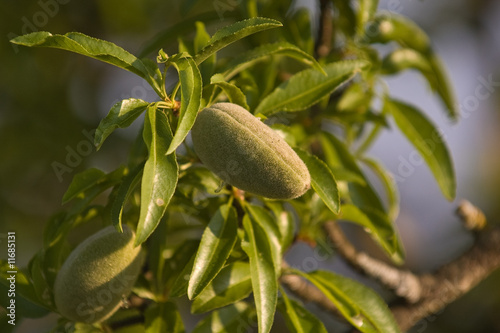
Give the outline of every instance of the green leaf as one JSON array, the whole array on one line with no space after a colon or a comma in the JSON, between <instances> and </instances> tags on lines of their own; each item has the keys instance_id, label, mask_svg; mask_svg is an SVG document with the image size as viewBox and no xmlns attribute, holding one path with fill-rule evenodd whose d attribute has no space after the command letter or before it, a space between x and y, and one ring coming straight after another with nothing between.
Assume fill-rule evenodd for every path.
<instances>
[{"instance_id":1,"label":"green leaf","mask_svg":"<svg viewBox=\"0 0 500 333\"><path fill-rule=\"evenodd\" d=\"M231 83L226 82L222 74L215 74L210 78L210 83L215 85L221 88L227 96L230 102L241 106L247 110L251 108L247 105L246 97L243 93L240 88Z\"/></svg>"},{"instance_id":2,"label":"green leaf","mask_svg":"<svg viewBox=\"0 0 500 333\"><path fill-rule=\"evenodd\" d=\"M247 253L250 261L251 279L257 313L258 325L260 333L268 333L271 329L274 319L277 303L278 284L273 255L270 242L265 230L260 224L256 222L246 214L243 219L243 224L245 231L245 239L242 245L243 250Z\"/></svg>"},{"instance_id":3,"label":"green leaf","mask_svg":"<svg viewBox=\"0 0 500 333\"><path fill-rule=\"evenodd\" d=\"M265 204L274 214L274 220L278 227L280 236L281 249L281 253L287 250L291 245L295 236L296 228L296 224L293 215L283 207L282 203L272 200L268 200Z\"/></svg>"},{"instance_id":4,"label":"green leaf","mask_svg":"<svg viewBox=\"0 0 500 333\"><path fill-rule=\"evenodd\" d=\"M99 124L94 137L94 144L98 150L99 150L106 138L117 128L125 128L131 125L136 118L146 109L149 103L139 99L130 98L120 101L113 106L106 117Z\"/></svg>"},{"instance_id":5,"label":"green leaf","mask_svg":"<svg viewBox=\"0 0 500 333\"><path fill-rule=\"evenodd\" d=\"M294 45L287 42L277 42L270 44L265 44L240 54L229 63L224 71L224 76L226 79L230 79L240 72L248 68L274 54L278 54L290 57L309 65L326 74L321 65L317 62L315 58L300 49Z\"/></svg>"},{"instance_id":6,"label":"green leaf","mask_svg":"<svg viewBox=\"0 0 500 333\"><path fill-rule=\"evenodd\" d=\"M326 271L316 271L309 273L305 273L295 270L293 272L302 276L307 279L323 292L327 298L333 302L344 317L357 329L362 332L370 333L374 332L387 333L400 333L398 325L384 300L372 290L360 283L345 277Z\"/></svg>"},{"instance_id":7,"label":"green leaf","mask_svg":"<svg viewBox=\"0 0 500 333\"><path fill-rule=\"evenodd\" d=\"M313 188L327 206L334 214L338 214L340 210L340 198L335 178L332 172L326 164L317 157L299 149L294 149L295 151L304 162L308 168L311 178L311 183Z\"/></svg>"},{"instance_id":8,"label":"green leaf","mask_svg":"<svg viewBox=\"0 0 500 333\"><path fill-rule=\"evenodd\" d=\"M314 315L305 309L301 304L294 300L288 298L285 292L281 290L281 301L278 306L281 312L284 316L286 320L287 326L291 332L298 333L307 333L311 332L318 333L327 333L326 329L323 323Z\"/></svg>"},{"instance_id":9,"label":"green leaf","mask_svg":"<svg viewBox=\"0 0 500 333\"><path fill-rule=\"evenodd\" d=\"M363 183L357 182L349 182L348 187L349 195L352 202L366 213L369 212L374 215L375 222L372 232L379 232L383 231L385 241L381 242L381 238L374 234L375 240L387 251L391 258L396 263L401 263L404 258L404 253L403 248L395 227L392 222L387 216L385 209L379 197L359 167L356 161L347 148L339 139L329 133L323 132L320 137L323 149L328 166L332 169L341 168L348 170L363 179ZM346 214L344 212L346 205L342 205L342 214Z\"/></svg>"},{"instance_id":10,"label":"green leaf","mask_svg":"<svg viewBox=\"0 0 500 333\"><path fill-rule=\"evenodd\" d=\"M30 47L46 47L57 48L73 52L99 60L116 66L136 74L148 81L159 95L162 96L159 83L161 78L155 77L156 73L151 71L151 67L145 64L139 59L130 53L110 42L90 37L78 32L73 32L62 35L54 35L48 32L36 32L17 37L11 40L12 43Z\"/></svg>"},{"instance_id":11,"label":"green leaf","mask_svg":"<svg viewBox=\"0 0 500 333\"><path fill-rule=\"evenodd\" d=\"M331 170L342 168L348 170L364 180L364 185L357 182L349 183L348 186L350 196L352 201L359 207L371 207L380 211L383 212L385 211L383 204L373 188L368 181L356 162L355 158L353 156L349 151L345 144L332 134L326 132L322 132L320 137L327 164Z\"/></svg>"},{"instance_id":12,"label":"green leaf","mask_svg":"<svg viewBox=\"0 0 500 333\"><path fill-rule=\"evenodd\" d=\"M251 306L246 303L241 302L234 304L213 312L198 323L192 333L213 333L246 332L254 327L254 320L255 312L252 306Z\"/></svg>"},{"instance_id":13,"label":"green leaf","mask_svg":"<svg viewBox=\"0 0 500 333\"><path fill-rule=\"evenodd\" d=\"M18 323L18 317L35 318L39 318L45 316L50 312L46 307L42 305L36 294L35 288L26 275L14 265L10 266L6 260L0 260L0 293L0 304L5 308L11 305L11 300L15 301L14 305L16 318L15 322ZM14 290L11 289L11 281L14 281L15 286ZM4 317L8 320L14 319L6 316ZM8 295L13 292L13 297Z\"/></svg>"},{"instance_id":14,"label":"green leaf","mask_svg":"<svg viewBox=\"0 0 500 333\"><path fill-rule=\"evenodd\" d=\"M147 308L145 312L145 333L184 333L185 331L183 322L179 312L175 304L171 302L165 302L163 303L154 303Z\"/></svg>"},{"instance_id":15,"label":"green leaf","mask_svg":"<svg viewBox=\"0 0 500 333\"><path fill-rule=\"evenodd\" d=\"M455 199L456 191L456 185L455 174L453 164L448 150L440 132L419 110L403 102L394 100L387 101L387 108L394 118L398 127L406 137L419 152L428 165L434 176L444 196L449 200Z\"/></svg>"},{"instance_id":16,"label":"green leaf","mask_svg":"<svg viewBox=\"0 0 500 333\"><path fill-rule=\"evenodd\" d=\"M105 180L106 174L102 171L93 167L82 172L75 175L67 190L63 196L62 203L64 204L68 202L76 197L80 194L99 183Z\"/></svg>"},{"instance_id":17,"label":"green leaf","mask_svg":"<svg viewBox=\"0 0 500 333\"><path fill-rule=\"evenodd\" d=\"M242 38L260 31L282 26L281 22L268 18L256 17L237 22L231 25L218 30L212 37L209 42L195 57L196 64L200 64L211 55L226 46Z\"/></svg>"},{"instance_id":18,"label":"green leaf","mask_svg":"<svg viewBox=\"0 0 500 333\"><path fill-rule=\"evenodd\" d=\"M402 263L404 258L404 250L395 231L392 227L392 224L385 215L375 210L368 208L362 209L353 205L348 204L343 205L341 215L339 215L339 219L355 223L365 228L365 229L371 236L388 254L395 263Z\"/></svg>"},{"instance_id":19,"label":"green leaf","mask_svg":"<svg viewBox=\"0 0 500 333\"><path fill-rule=\"evenodd\" d=\"M139 183L141 179L143 173L144 163L142 163L135 168L135 169L131 171L125 176L116 193L116 196L111 207L111 220L113 225L119 232L123 232L122 225L122 215L125 204L127 200L130 195L134 190Z\"/></svg>"},{"instance_id":20,"label":"green leaf","mask_svg":"<svg viewBox=\"0 0 500 333\"><path fill-rule=\"evenodd\" d=\"M282 247L281 249L282 237L280 231L275 219L273 217L266 209L260 206L250 204L246 204L245 208L249 215L249 216L254 222L259 224L262 228L267 236L270 247L272 253L274 266L275 267L276 275L279 276L281 271Z\"/></svg>"},{"instance_id":21,"label":"green leaf","mask_svg":"<svg viewBox=\"0 0 500 333\"><path fill-rule=\"evenodd\" d=\"M210 41L211 36L207 33L204 22L198 21L194 24L196 24L196 33L194 41L194 49L195 53L200 52ZM215 69L216 59L216 53L214 53L202 63L201 63L199 67L200 71L203 81L203 85L209 84L209 79L213 74Z\"/></svg>"},{"instance_id":22,"label":"green leaf","mask_svg":"<svg viewBox=\"0 0 500 333\"><path fill-rule=\"evenodd\" d=\"M360 0L359 3L359 8L357 18L357 24L358 34L362 35L364 31L364 27L366 23L372 20L376 12L379 0Z\"/></svg>"},{"instance_id":23,"label":"green leaf","mask_svg":"<svg viewBox=\"0 0 500 333\"><path fill-rule=\"evenodd\" d=\"M187 293L187 290L190 276L190 272L192 272L194 262L196 255L194 252L191 258L187 263L178 276L174 282L171 289L170 296L175 297L179 297Z\"/></svg>"},{"instance_id":24,"label":"green leaf","mask_svg":"<svg viewBox=\"0 0 500 333\"><path fill-rule=\"evenodd\" d=\"M178 177L178 168L175 153L169 155L165 154L172 140L172 134L167 120L164 114L156 109L156 107L149 107L146 115L143 136L149 152L149 156L144 168L141 187L141 204L140 213L135 242L136 246L144 242L154 230L165 213L168 204L176 188Z\"/></svg>"},{"instance_id":25,"label":"green leaf","mask_svg":"<svg viewBox=\"0 0 500 333\"><path fill-rule=\"evenodd\" d=\"M254 114L262 114L267 116L280 111L301 111L317 103L322 99L330 94L357 74L368 67L370 63L360 60L347 60L329 64L324 67L327 76L313 68L302 71L294 75L287 81L282 83L272 92L261 101Z\"/></svg>"},{"instance_id":26,"label":"green leaf","mask_svg":"<svg viewBox=\"0 0 500 333\"><path fill-rule=\"evenodd\" d=\"M195 260L193 270L189 281L188 292L189 299L193 299L199 295L222 269L237 239L237 228L238 224L236 211L230 203L220 207L205 229L201 241Z\"/></svg>"},{"instance_id":27,"label":"green leaf","mask_svg":"<svg viewBox=\"0 0 500 333\"><path fill-rule=\"evenodd\" d=\"M193 302L191 308L191 312L195 314L202 313L234 303L247 297L252 292L252 287L250 273L250 267L248 263L237 261L223 268L220 272L211 282L199 295Z\"/></svg>"},{"instance_id":28,"label":"green leaf","mask_svg":"<svg viewBox=\"0 0 500 333\"><path fill-rule=\"evenodd\" d=\"M452 120L457 120L459 113L456 100L451 85L447 76L446 71L438 56L433 53L424 54L409 48L398 49L389 54L384 58L381 69L383 74L394 74L409 68L417 70L424 76L432 90L439 95L448 112L448 117Z\"/></svg>"},{"instance_id":29,"label":"green leaf","mask_svg":"<svg viewBox=\"0 0 500 333\"><path fill-rule=\"evenodd\" d=\"M431 52L431 44L428 35L414 22L408 18L394 13L388 14L384 13L377 16L373 22L373 23L368 26L365 33L365 40L370 43L387 43L392 41L396 42L404 47L408 47L418 51L424 54Z\"/></svg>"},{"instance_id":30,"label":"green leaf","mask_svg":"<svg viewBox=\"0 0 500 333\"><path fill-rule=\"evenodd\" d=\"M399 213L399 193L396 182L392 174L386 169L377 160L370 158L364 157L360 160L369 167L381 180L387 194L388 204L388 217L394 221L397 217Z\"/></svg>"},{"instance_id":31,"label":"green leaf","mask_svg":"<svg viewBox=\"0 0 500 333\"><path fill-rule=\"evenodd\" d=\"M201 75L198 68L193 59L185 54L180 54L170 58L168 64L172 64L177 70L179 74L179 78L181 85L181 104L178 125L174 136L167 151L167 155L173 153L178 146L182 143L194 124L201 102L201 92L202 84Z\"/></svg>"}]
</instances>

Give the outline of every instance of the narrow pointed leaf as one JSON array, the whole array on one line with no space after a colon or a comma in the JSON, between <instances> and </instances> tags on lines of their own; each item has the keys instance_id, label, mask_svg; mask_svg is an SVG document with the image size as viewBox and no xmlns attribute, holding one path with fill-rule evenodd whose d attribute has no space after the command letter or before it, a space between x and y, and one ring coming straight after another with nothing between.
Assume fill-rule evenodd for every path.
<instances>
[{"instance_id":1,"label":"narrow pointed leaf","mask_svg":"<svg viewBox=\"0 0 500 333\"><path fill-rule=\"evenodd\" d=\"M391 224L387 217L383 214L372 209L366 208L362 209L356 206L349 204L343 205L341 214L339 215L339 219L357 224L363 227L371 236L388 254L395 263L402 263L404 256L404 251L397 235L394 229L389 227Z\"/></svg>"},{"instance_id":2,"label":"narrow pointed leaf","mask_svg":"<svg viewBox=\"0 0 500 333\"><path fill-rule=\"evenodd\" d=\"M151 305L146 309L145 314L145 333L184 333L185 331L183 322L179 312L176 305L172 302L166 302L162 303L155 303Z\"/></svg>"},{"instance_id":3,"label":"narrow pointed leaf","mask_svg":"<svg viewBox=\"0 0 500 333\"><path fill-rule=\"evenodd\" d=\"M383 167L381 163L374 159L370 158L362 158L361 161L369 167L379 178L381 180L384 187L387 195L388 207L388 217L394 221L397 217L399 213L399 193L396 182L392 174L388 170Z\"/></svg>"},{"instance_id":4,"label":"narrow pointed leaf","mask_svg":"<svg viewBox=\"0 0 500 333\"><path fill-rule=\"evenodd\" d=\"M211 55L226 46L242 38L260 31L282 26L280 22L272 19L259 17L252 18L237 22L231 25L218 30L212 37L207 46L204 47L195 57L196 64L200 64Z\"/></svg>"},{"instance_id":5,"label":"narrow pointed leaf","mask_svg":"<svg viewBox=\"0 0 500 333\"><path fill-rule=\"evenodd\" d=\"M102 181L106 180L106 174L102 171L93 167L75 175L67 190L63 196L62 203L66 203L73 199L86 190Z\"/></svg>"},{"instance_id":6,"label":"narrow pointed leaf","mask_svg":"<svg viewBox=\"0 0 500 333\"><path fill-rule=\"evenodd\" d=\"M163 216L176 187L178 178L178 167L175 154L166 155L167 149L172 139L172 134L167 120L165 116L162 112L157 111L156 107L150 107L147 112L144 127L143 137L149 152L149 156L144 168L141 186L141 204L140 213L135 244L138 245L144 242L154 230Z\"/></svg>"},{"instance_id":7,"label":"narrow pointed leaf","mask_svg":"<svg viewBox=\"0 0 500 333\"><path fill-rule=\"evenodd\" d=\"M120 101L113 106L106 117L101 121L96 131L94 139L94 144L98 150L102 145L106 138L117 128L124 128L130 126L136 118L145 111L149 103L139 99L130 98Z\"/></svg>"},{"instance_id":8,"label":"narrow pointed leaf","mask_svg":"<svg viewBox=\"0 0 500 333\"><path fill-rule=\"evenodd\" d=\"M246 97L243 93L240 88L231 83L226 82L221 74L216 74L211 77L210 83L215 85L221 88L224 92L228 98L230 102L241 106L247 110L251 109L250 108L247 103Z\"/></svg>"},{"instance_id":9,"label":"narrow pointed leaf","mask_svg":"<svg viewBox=\"0 0 500 333\"><path fill-rule=\"evenodd\" d=\"M238 224L236 210L228 204L220 207L205 229L200 244L194 263L193 270L190 277L188 289L188 295L189 299L193 299L199 295L215 277L223 267L237 239L237 228Z\"/></svg>"},{"instance_id":10,"label":"narrow pointed leaf","mask_svg":"<svg viewBox=\"0 0 500 333\"><path fill-rule=\"evenodd\" d=\"M205 25L202 21L196 21L196 33L194 41L194 50L195 54L199 52L209 43L211 38L206 30ZM209 79L214 73L215 66L216 62L216 52L209 57L205 61L199 65L199 69L202 77L203 86L209 83Z\"/></svg>"},{"instance_id":11,"label":"narrow pointed leaf","mask_svg":"<svg viewBox=\"0 0 500 333\"><path fill-rule=\"evenodd\" d=\"M30 47L46 47L57 48L73 52L99 60L116 66L134 73L145 79L151 84L158 94L161 90L159 84L160 78L156 77L155 72L152 72L150 67L146 65L139 59L122 48L110 42L90 37L78 32L71 32L64 35L54 35L48 32L35 32L29 34L17 37L11 40L12 43Z\"/></svg>"},{"instance_id":12,"label":"narrow pointed leaf","mask_svg":"<svg viewBox=\"0 0 500 333\"><path fill-rule=\"evenodd\" d=\"M454 167L447 147L438 129L432 124L428 118L415 108L405 103L395 100L387 101L387 108L394 118L398 127L414 147L418 150L420 154L426 162L433 174L444 196L449 200L455 199L456 191L456 184Z\"/></svg>"},{"instance_id":13,"label":"narrow pointed leaf","mask_svg":"<svg viewBox=\"0 0 500 333\"><path fill-rule=\"evenodd\" d=\"M340 209L340 198L335 178L331 170L325 163L315 156L311 155L306 152L296 148L295 151L304 162L308 169L311 176L311 184L316 193L317 193L326 205L334 214L338 214Z\"/></svg>"},{"instance_id":14,"label":"narrow pointed leaf","mask_svg":"<svg viewBox=\"0 0 500 333\"><path fill-rule=\"evenodd\" d=\"M281 249L282 237L278 225L273 217L265 208L255 205L247 204L246 208L252 221L259 224L263 229L267 236L272 254L273 258L273 261L276 273L279 277L281 269L282 247Z\"/></svg>"},{"instance_id":15,"label":"narrow pointed leaf","mask_svg":"<svg viewBox=\"0 0 500 333\"><path fill-rule=\"evenodd\" d=\"M243 53L234 58L227 66L224 75L226 79L230 79L240 72L252 66L256 63L265 59L274 54L287 56L295 59L315 68L320 71L326 74L321 66L314 57L303 51L294 45L287 42L277 42L270 44L265 44Z\"/></svg>"},{"instance_id":16,"label":"narrow pointed leaf","mask_svg":"<svg viewBox=\"0 0 500 333\"><path fill-rule=\"evenodd\" d=\"M179 78L181 85L181 105L178 124L175 134L167 150L167 154L173 153L178 146L183 142L194 123L200 107L202 82L201 75L197 66L194 62L192 58L183 54L169 58L169 64L172 64L177 70L179 74Z\"/></svg>"},{"instance_id":17,"label":"narrow pointed leaf","mask_svg":"<svg viewBox=\"0 0 500 333\"><path fill-rule=\"evenodd\" d=\"M113 202L111 209L111 220L113 225L118 231L122 232L122 215L125 203L132 192L139 183L141 179L144 166L144 163L142 163L125 176L117 191L116 196Z\"/></svg>"},{"instance_id":18,"label":"narrow pointed leaf","mask_svg":"<svg viewBox=\"0 0 500 333\"><path fill-rule=\"evenodd\" d=\"M191 308L191 312L195 314L207 312L236 302L246 297L251 293L252 289L249 264L244 262L235 262L223 268L220 272L211 282L199 295L193 302Z\"/></svg>"},{"instance_id":19,"label":"narrow pointed leaf","mask_svg":"<svg viewBox=\"0 0 500 333\"><path fill-rule=\"evenodd\" d=\"M294 75L287 81L282 83L272 92L262 100L256 109L255 114L262 114L267 116L280 111L301 111L315 104L351 79L358 73L369 66L368 62L360 60L347 60L329 64L324 67L327 76L313 68L302 71Z\"/></svg>"},{"instance_id":20,"label":"narrow pointed leaf","mask_svg":"<svg viewBox=\"0 0 500 333\"><path fill-rule=\"evenodd\" d=\"M294 300L289 298L283 290L281 292L281 301L278 306L279 309L286 319L287 325L290 331L296 333L307 333L311 332L320 333L327 333L326 329L323 323L314 315L304 308L301 304Z\"/></svg>"},{"instance_id":21,"label":"narrow pointed leaf","mask_svg":"<svg viewBox=\"0 0 500 333\"><path fill-rule=\"evenodd\" d=\"M259 333L266 333L270 332L274 319L277 303L277 298L278 286L276 273L273 261L273 256L270 243L265 231L260 224L256 222L246 214L243 219L243 224L245 231L245 240L242 244L243 249L247 254L250 260L250 265L252 286L256 307L258 321Z\"/></svg>"},{"instance_id":22,"label":"narrow pointed leaf","mask_svg":"<svg viewBox=\"0 0 500 333\"><path fill-rule=\"evenodd\" d=\"M254 328L255 309L247 303L240 302L235 304L234 304L213 312L198 323L192 333L217 333L240 332L247 332Z\"/></svg>"},{"instance_id":23,"label":"narrow pointed leaf","mask_svg":"<svg viewBox=\"0 0 500 333\"><path fill-rule=\"evenodd\" d=\"M294 272L306 278L325 294L326 297L333 302L345 318L357 329L362 332L367 333L379 332L382 333L400 333L398 325L384 300L379 295L369 288L360 283L345 277L326 271L316 271L309 273L305 273L295 270Z\"/></svg>"},{"instance_id":24,"label":"narrow pointed leaf","mask_svg":"<svg viewBox=\"0 0 500 333\"><path fill-rule=\"evenodd\" d=\"M348 187L349 195L353 204L366 212L368 211L375 215L376 221L373 232L379 230L384 231L385 238L389 240L381 242L381 238L374 236L374 239L384 248L395 263L401 263L404 258L403 246L393 223L388 217L385 209L378 195L361 170L356 161L347 148L341 141L334 136L328 133L322 133L320 137L328 166L332 169L341 168L346 169L355 174L364 181L363 183L357 182L349 182ZM341 210L344 215L345 204Z\"/></svg>"},{"instance_id":25,"label":"narrow pointed leaf","mask_svg":"<svg viewBox=\"0 0 500 333\"><path fill-rule=\"evenodd\" d=\"M438 56L432 52L424 54L412 49L406 48L402 48L394 51L384 58L381 69L383 74L394 74L409 68L417 70L424 76L432 91L438 94L448 113L448 117L452 120L457 120L459 115L458 104L451 85L448 78L445 68Z\"/></svg>"}]
</instances>

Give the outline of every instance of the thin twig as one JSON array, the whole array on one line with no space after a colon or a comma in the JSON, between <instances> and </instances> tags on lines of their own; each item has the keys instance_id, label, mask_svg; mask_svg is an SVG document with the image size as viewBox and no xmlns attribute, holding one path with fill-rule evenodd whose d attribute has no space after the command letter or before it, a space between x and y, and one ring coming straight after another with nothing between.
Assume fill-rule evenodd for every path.
<instances>
[{"instance_id":1,"label":"thin twig","mask_svg":"<svg viewBox=\"0 0 500 333\"><path fill-rule=\"evenodd\" d=\"M330 53L332 46L333 28L333 24L332 20L333 16L331 2L330 0L320 0L320 18L319 23L318 34L315 51L318 58L324 57Z\"/></svg>"}]
</instances>

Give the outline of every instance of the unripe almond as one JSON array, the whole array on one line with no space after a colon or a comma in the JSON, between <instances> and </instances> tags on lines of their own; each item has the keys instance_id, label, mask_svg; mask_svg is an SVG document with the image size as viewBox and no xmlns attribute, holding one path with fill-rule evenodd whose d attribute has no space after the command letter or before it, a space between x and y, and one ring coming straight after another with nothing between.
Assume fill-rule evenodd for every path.
<instances>
[{"instance_id":1,"label":"unripe almond","mask_svg":"<svg viewBox=\"0 0 500 333\"><path fill-rule=\"evenodd\" d=\"M129 294L138 276L144 259L139 247L134 247L135 234L128 227L124 226L123 233L118 233L114 227L109 226L86 239L73 250L64 263L58 273L54 286L54 295L56 307L62 316L74 321L92 323L102 321L110 316L119 308L123 298Z\"/></svg>"},{"instance_id":2,"label":"unripe almond","mask_svg":"<svg viewBox=\"0 0 500 333\"><path fill-rule=\"evenodd\" d=\"M241 189L265 197L277 199L291 199L303 195L310 187L310 177L307 167L289 145L274 131L242 107L231 103L217 103L201 111L192 129L192 137L195 150L201 160L207 167L224 181Z\"/></svg>"}]
</instances>

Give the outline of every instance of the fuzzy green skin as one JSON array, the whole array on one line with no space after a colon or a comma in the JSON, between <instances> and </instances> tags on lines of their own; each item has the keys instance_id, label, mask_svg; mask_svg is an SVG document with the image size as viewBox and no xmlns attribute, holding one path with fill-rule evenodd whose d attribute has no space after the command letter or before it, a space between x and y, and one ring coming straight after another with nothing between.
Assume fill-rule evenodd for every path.
<instances>
[{"instance_id":1,"label":"fuzzy green skin","mask_svg":"<svg viewBox=\"0 0 500 333\"><path fill-rule=\"evenodd\" d=\"M74 321L92 323L103 321L110 316L120 307L122 298L128 296L138 276L144 259L140 247L134 248L135 235L128 227L124 226L124 232L119 234L114 227L110 226L103 229L85 240L74 249L66 260L58 273L54 286L54 295L56 307L62 316Z\"/></svg>"},{"instance_id":2,"label":"fuzzy green skin","mask_svg":"<svg viewBox=\"0 0 500 333\"><path fill-rule=\"evenodd\" d=\"M217 103L208 108L203 109L198 115L196 122L192 129L192 137L195 151L205 166L226 182L245 191L273 199L291 199L301 196L310 188L310 177L307 167L287 143L274 131L242 107L231 103Z\"/></svg>"}]
</instances>

